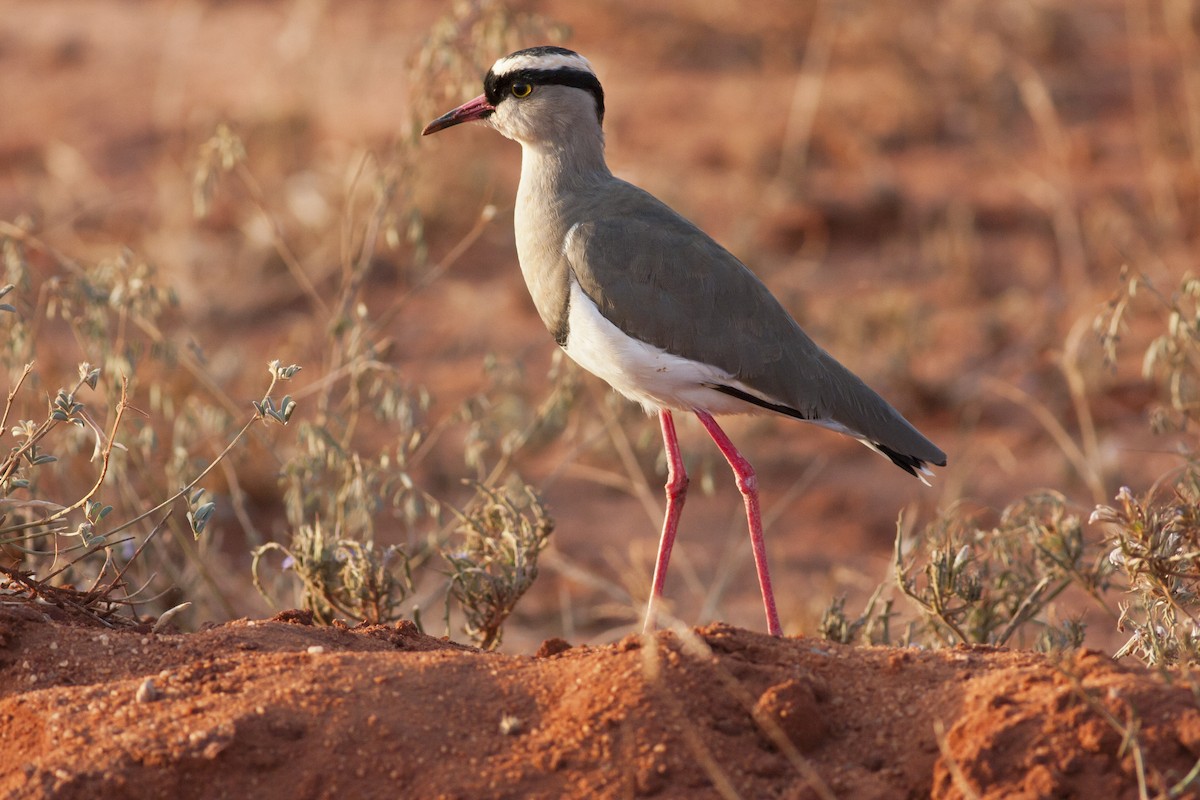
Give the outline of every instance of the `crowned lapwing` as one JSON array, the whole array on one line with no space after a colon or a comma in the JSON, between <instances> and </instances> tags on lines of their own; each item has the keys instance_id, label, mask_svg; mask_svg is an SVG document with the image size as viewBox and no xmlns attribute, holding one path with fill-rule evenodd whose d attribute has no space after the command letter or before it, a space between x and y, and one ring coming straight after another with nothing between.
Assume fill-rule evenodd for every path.
<instances>
[{"instance_id":1,"label":"crowned lapwing","mask_svg":"<svg viewBox=\"0 0 1200 800\"><path fill-rule=\"evenodd\" d=\"M667 455L666 511L644 626L652 629L688 484L671 412L694 412L730 465L743 498L770 634L782 634L768 571L755 472L714 419L714 415L770 412L810 422L856 438L922 481L930 464L945 466L947 456L866 384L814 343L751 271L705 233L650 194L612 175L604 159L604 92L588 60L566 48L543 46L518 51L498 60L484 78L484 94L430 122L424 135L477 119L522 145L522 167L515 211L516 243L520 266L537 311L558 344L574 361L659 417Z\"/></svg>"}]
</instances>

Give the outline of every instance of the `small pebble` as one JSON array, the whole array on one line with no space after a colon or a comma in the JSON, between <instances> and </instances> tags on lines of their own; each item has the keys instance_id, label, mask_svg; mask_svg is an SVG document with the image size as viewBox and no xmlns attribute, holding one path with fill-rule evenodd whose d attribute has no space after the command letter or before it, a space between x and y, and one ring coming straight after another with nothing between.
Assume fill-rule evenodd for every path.
<instances>
[{"instance_id":1,"label":"small pebble","mask_svg":"<svg viewBox=\"0 0 1200 800\"><path fill-rule=\"evenodd\" d=\"M158 699L160 695L152 679L146 677L138 687L135 694L135 701L138 703L147 703L152 702Z\"/></svg>"}]
</instances>

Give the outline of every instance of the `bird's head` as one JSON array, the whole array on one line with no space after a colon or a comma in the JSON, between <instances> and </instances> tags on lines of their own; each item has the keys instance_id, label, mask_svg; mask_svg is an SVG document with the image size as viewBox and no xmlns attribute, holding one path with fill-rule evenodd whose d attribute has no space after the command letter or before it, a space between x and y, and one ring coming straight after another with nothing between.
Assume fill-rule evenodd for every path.
<instances>
[{"instance_id":1,"label":"bird's head","mask_svg":"<svg viewBox=\"0 0 1200 800\"><path fill-rule=\"evenodd\" d=\"M574 51L555 46L543 46L518 51L497 60L484 78L484 93L430 122L421 133L427 135L464 122L482 120L506 137L533 146L560 141L584 130L600 131L604 114L603 90L588 60Z\"/></svg>"}]
</instances>

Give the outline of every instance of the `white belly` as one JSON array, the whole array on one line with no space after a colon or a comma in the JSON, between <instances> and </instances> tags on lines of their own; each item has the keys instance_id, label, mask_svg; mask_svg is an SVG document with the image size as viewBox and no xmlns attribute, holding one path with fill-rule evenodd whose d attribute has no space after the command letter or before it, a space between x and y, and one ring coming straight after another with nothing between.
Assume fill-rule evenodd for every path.
<instances>
[{"instance_id":1,"label":"white belly","mask_svg":"<svg viewBox=\"0 0 1200 800\"><path fill-rule=\"evenodd\" d=\"M713 384L740 386L728 373L716 367L671 354L657 347L630 337L605 318L572 278L568 319L568 340L565 349L568 356L585 369L604 380L620 393L643 406L648 413L653 413L664 407L679 410L704 410L714 414L747 413L762 409L708 387Z\"/></svg>"}]
</instances>

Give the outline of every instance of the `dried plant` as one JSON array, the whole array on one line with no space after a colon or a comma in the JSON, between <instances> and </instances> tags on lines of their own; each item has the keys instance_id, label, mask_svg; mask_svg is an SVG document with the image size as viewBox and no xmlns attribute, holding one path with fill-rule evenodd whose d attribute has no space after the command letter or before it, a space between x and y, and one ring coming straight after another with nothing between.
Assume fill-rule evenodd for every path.
<instances>
[{"instance_id":1,"label":"dried plant","mask_svg":"<svg viewBox=\"0 0 1200 800\"><path fill-rule=\"evenodd\" d=\"M411 121L410 134L418 136L424 120L430 119L447 104L456 105L464 98L478 93L481 77L497 56L524 47L531 41L559 43L570 33L566 27L538 14L514 11L498 0L455 0L446 15L435 23L414 60L413 73L419 79L411 82L413 86L420 87L420 94L413 98L415 113ZM439 87L441 95L429 91L429 87Z\"/></svg>"},{"instance_id":2,"label":"dried plant","mask_svg":"<svg viewBox=\"0 0 1200 800\"><path fill-rule=\"evenodd\" d=\"M852 621L845 613L845 596L834 598L823 612L816 634L824 639L844 644L885 645L894 644L891 631L891 621L896 615L893 609L893 600L880 598L886 584L881 584L869 598L863 612Z\"/></svg>"},{"instance_id":3,"label":"dried plant","mask_svg":"<svg viewBox=\"0 0 1200 800\"><path fill-rule=\"evenodd\" d=\"M285 565L303 584L302 601L304 608L312 611L316 621L329 625L339 615L377 624L392 621L399 617L398 609L412 591L412 576L408 558L399 546L376 548L373 542L350 538L330 538L319 520L311 524L304 524L294 533L290 545L268 542L253 551L252 572L256 589L267 594L261 583L260 564L265 553L276 551L285 555Z\"/></svg>"},{"instance_id":4,"label":"dried plant","mask_svg":"<svg viewBox=\"0 0 1200 800\"><path fill-rule=\"evenodd\" d=\"M1109 567L1096 548L1087 545L1080 519L1070 511L1066 500L1056 493L1046 492L1027 497L1005 508L996 527L982 528L967 515L957 512L947 514L927 527L919 539L919 554L905 554L902 530L897 533L894 566L899 589L920 609L929 633L941 643L984 643L1004 646L1022 629L1034 624L1040 631L1056 627L1045 616L1052 604L1072 583L1099 600L1107 587ZM1082 631L1076 621L1058 627L1057 634L1041 637L1042 644L1061 641L1077 644Z\"/></svg>"},{"instance_id":5,"label":"dried plant","mask_svg":"<svg viewBox=\"0 0 1200 800\"><path fill-rule=\"evenodd\" d=\"M506 489L490 489L479 484L475 502L464 512L459 512L458 546L442 553L450 568L450 597L459 603L465 616L464 631L483 648L493 648L500 643L503 624L538 575L537 563L539 554L548 543L554 524L534 491L526 485L520 495Z\"/></svg>"},{"instance_id":6,"label":"dried plant","mask_svg":"<svg viewBox=\"0 0 1200 800\"><path fill-rule=\"evenodd\" d=\"M1005 508L996 527L984 528L958 509L951 509L926 528L914 553L906 553L902 531L897 534L894 564L898 584L920 613L925 627L904 637L920 643L978 642L1004 645L1019 634L1040 650L1082 645L1085 631L1079 618L1058 619L1054 601L1067 589L1083 590L1130 637L1115 657L1135 656L1151 665L1200 662L1200 471L1194 446L1185 437L1178 442L1185 465L1141 495L1123 486L1112 504L1098 503L1089 520L1091 536L1062 494L1041 491ZM1156 289L1147 276L1124 269L1121 287L1092 323L1107 364L1115 370L1132 317L1146 304L1161 321L1160 332L1150 338L1141 360L1142 378L1160 387L1162 403L1150 410L1151 429L1160 434L1186 433L1195 422L1200 403L1200 280L1185 275L1169 297ZM876 611L878 591L861 617L851 621L838 601L828 608L820 630L826 638L874 642L887 627ZM1082 474L1102 475L1097 446L1068 445ZM1081 369L1068 374L1076 407L1086 411L1086 390ZM1120 602L1113 600L1112 589L1123 589L1127 596ZM1094 495L1100 484L1099 479L1088 482ZM1080 343L1074 340L1067 350L1077 352ZM1060 437L1070 437L1060 425Z\"/></svg>"},{"instance_id":7,"label":"dried plant","mask_svg":"<svg viewBox=\"0 0 1200 800\"><path fill-rule=\"evenodd\" d=\"M459 601L469 631L480 630L489 647L499 641L500 627L536 573L536 553L545 542L528 541L524 519L497 486L510 479L514 458L521 449L556 436L573 395L569 378L552 376L551 396L537 406L526 403L510 380L520 367L487 357L482 372L491 382L453 414L437 416L432 395L391 364L389 323L402 318L409 303L452 265L495 217L495 208L484 207L474 228L440 262L428 263L423 220L410 192L420 122L441 99L425 94L413 106L408 133L386 158L363 156L344 199L340 225L340 269L322 286L310 281L313 307L327 322L329 334L322 379L310 399L317 412L300 425L296 447L286 455L281 473L291 541L265 543L254 550L254 583L267 598L286 597L289 584L300 589L299 602L324 622L340 615L377 624L410 615L421 626L420 607L432 581L428 567L444 559L462 568L440 590ZM414 60L414 86L461 88L468 78L476 89L485 52L494 59L497 45L549 27L541 18L510 13L499 2L456 2ZM461 548L450 540L453 523L443 521L443 510L457 505L453 498L440 498L423 485L424 461L448 432L465 430L460 448L466 472L481 484L477 492L494 515L512 509L513 538L501 538L496 550L469 550L478 561L479 576L492 576L492 591L467 584L468 563L454 558ZM261 192L233 132L222 128L203 149L195 183L207 207L217 186L212 176L231 171L270 220L280 215ZM409 260L398 270L411 286L383 311L373 312L365 286L379 246L404 251ZM277 233L275 248L292 273L304 271L285 235ZM488 529L499 517L482 518L474 500L454 514ZM272 553L282 557L278 578L267 581L264 558ZM535 499L530 511L547 533L553 525Z\"/></svg>"},{"instance_id":8,"label":"dried plant","mask_svg":"<svg viewBox=\"0 0 1200 800\"><path fill-rule=\"evenodd\" d=\"M96 420L98 411L83 401L81 392L103 388L101 369L88 363L79 364L77 382L69 389L58 389L42 419L19 419L10 428L8 422L31 378L37 376L33 362L23 367L8 393L0 429L17 441L0 459L0 547L8 563L0 565L0 591L23 595L82 613L109 624L129 624L137 620L134 614L118 615L120 609L154 604L146 589L153 579L152 571L131 589L131 578L148 570L141 557L180 501L187 509L184 515L192 535L199 540L216 506L197 485L244 439L254 424L271 420L286 425L296 405L288 396L276 403L270 395L278 381L290 379L299 368L270 363L271 382L263 398L254 402L255 413L211 462L166 499L147 509L135 492L133 503L127 502L130 480L126 457L131 449L120 441L130 437L122 423L131 407L129 377L121 379L109 429L105 431ZM69 468L90 463L93 475L84 481L86 489L74 489ZM91 306L71 316L83 327L103 321L104 316ZM90 456L70 442L72 428L95 440ZM6 303L2 310L17 317L19 309ZM110 362L119 357L110 351L100 351ZM69 292L53 295L58 301L74 296ZM74 583L89 582L91 587L80 591ZM133 532L145 525L149 527L140 538ZM123 364L131 373L136 365L127 359ZM97 270L102 274L109 268L103 261Z\"/></svg>"},{"instance_id":9,"label":"dried plant","mask_svg":"<svg viewBox=\"0 0 1200 800\"><path fill-rule=\"evenodd\" d=\"M1123 338L1132 318L1146 304L1161 326L1144 350L1141 366L1143 378L1159 386L1162 402L1150 410L1150 428L1161 435L1184 434L1179 443L1184 465L1140 495L1128 487L1121 487L1112 505L1098 504L1090 519L1103 530L1110 561L1124 581L1128 598L1120 604L1119 629L1132 633L1116 657L1134 655L1149 664L1164 665L1200 662L1200 523L1200 468L1195 447L1187 433L1194 427L1200 407L1200 280L1185 275L1171 295L1162 294L1144 274L1123 270L1121 288L1109 301L1093 325L1103 344L1106 362L1115 368Z\"/></svg>"},{"instance_id":10,"label":"dried plant","mask_svg":"<svg viewBox=\"0 0 1200 800\"><path fill-rule=\"evenodd\" d=\"M1158 385L1162 391L1164 403L1151 409L1151 426L1156 432L1163 433L1185 430L1188 424L1196 422L1200 409L1200 279L1187 275L1182 278L1177 289L1170 296L1162 294L1146 276L1126 269L1121 274L1122 287L1096 318L1094 327L1103 345L1106 363L1114 367L1118 358L1118 349L1135 301L1141 297L1150 297L1157 312L1163 316L1165 330L1153 339L1145 350L1142 361L1142 378Z\"/></svg>"},{"instance_id":11,"label":"dried plant","mask_svg":"<svg viewBox=\"0 0 1200 800\"><path fill-rule=\"evenodd\" d=\"M1111 549L1108 558L1125 579L1131 599L1121 604L1119 629L1132 631L1132 636L1115 656L1134 655L1151 665L1200 662L1200 465L1192 461L1170 488L1137 500L1128 487L1122 487L1113 506L1100 505L1092 514L1092 522L1104 525L1106 542Z\"/></svg>"}]
</instances>

